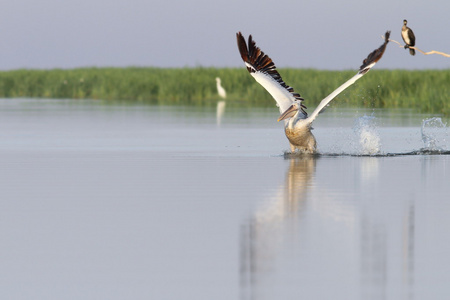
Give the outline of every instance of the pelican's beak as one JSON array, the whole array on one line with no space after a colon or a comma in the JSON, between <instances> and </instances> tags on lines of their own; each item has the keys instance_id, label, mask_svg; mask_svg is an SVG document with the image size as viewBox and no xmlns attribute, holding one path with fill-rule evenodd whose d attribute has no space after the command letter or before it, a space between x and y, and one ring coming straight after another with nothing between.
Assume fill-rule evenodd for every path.
<instances>
[{"instance_id":1,"label":"pelican's beak","mask_svg":"<svg viewBox=\"0 0 450 300\"><path fill-rule=\"evenodd\" d=\"M277 121L279 122L279 121L292 117L296 114L298 110L298 106L296 105L291 105L285 112L281 114Z\"/></svg>"}]
</instances>

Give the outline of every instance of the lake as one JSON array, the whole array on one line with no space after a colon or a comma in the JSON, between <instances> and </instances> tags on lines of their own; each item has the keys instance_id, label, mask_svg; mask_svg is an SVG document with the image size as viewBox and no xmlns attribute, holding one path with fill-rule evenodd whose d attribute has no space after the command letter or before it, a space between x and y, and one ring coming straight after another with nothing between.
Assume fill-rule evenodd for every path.
<instances>
[{"instance_id":1,"label":"lake","mask_svg":"<svg viewBox=\"0 0 450 300\"><path fill-rule=\"evenodd\" d=\"M278 118L278 108L242 108L237 104L221 102L209 107L130 105L84 100L0 99L0 270L2 299L343 299L446 299L450 293L450 217L450 144L446 120L408 110L355 109L331 107L316 120L314 132L321 156L285 156L289 145Z\"/></svg>"}]
</instances>

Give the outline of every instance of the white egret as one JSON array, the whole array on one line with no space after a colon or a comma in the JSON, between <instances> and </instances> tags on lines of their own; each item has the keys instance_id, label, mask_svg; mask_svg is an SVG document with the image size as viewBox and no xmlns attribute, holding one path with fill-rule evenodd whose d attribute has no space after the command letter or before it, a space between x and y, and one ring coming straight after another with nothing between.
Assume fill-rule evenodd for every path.
<instances>
[{"instance_id":1,"label":"white egret","mask_svg":"<svg viewBox=\"0 0 450 300\"><path fill-rule=\"evenodd\" d=\"M222 99L226 99L226 92L224 88L222 87L221 83L221 79L218 77L216 77L216 82L217 90L219 95Z\"/></svg>"}]
</instances>

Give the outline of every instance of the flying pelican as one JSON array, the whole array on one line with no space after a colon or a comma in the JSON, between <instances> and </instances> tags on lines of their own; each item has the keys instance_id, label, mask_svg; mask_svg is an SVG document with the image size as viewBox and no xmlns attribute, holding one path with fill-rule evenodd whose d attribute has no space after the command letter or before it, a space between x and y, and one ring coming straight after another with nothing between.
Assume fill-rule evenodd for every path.
<instances>
[{"instance_id":1,"label":"flying pelican","mask_svg":"<svg viewBox=\"0 0 450 300\"><path fill-rule=\"evenodd\" d=\"M415 54L415 50L408 47L414 47L415 45L415 36L412 30L408 27L407 26L407 19L403 20L403 25L401 34L402 38L406 45L404 47L405 49L409 48L409 51L412 56L416 55Z\"/></svg>"},{"instance_id":2,"label":"flying pelican","mask_svg":"<svg viewBox=\"0 0 450 300\"><path fill-rule=\"evenodd\" d=\"M226 93L225 89L221 86L221 79L218 77L214 78L216 79L216 84L218 93L221 98L226 99Z\"/></svg>"},{"instance_id":3,"label":"flying pelican","mask_svg":"<svg viewBox=\"0 0 450 300\"><path fill-rule=\"evenodd\" d=\"M305 110L307 108L302 103L304 100L299 93L294 92L293 88L285 84L270 57L265 54L255 43L250 35L248 39L248 48L244 38L240 31L237 34L237 43L242 58L250 74L270 93L277 103L281 114L277 121L285 120L285 133L290 143L290 147L292 152L298 151L311 154L316 153L316 149L317 145L316 140L311 131L311 127L312 123L319 113L328 105L331 100L365 74L371 69L382 56L389 40L390 31L385 32L385 41L380 47L369 54L360 67L358 73L348 80L320 102L318 106L309 117Z\"/></svg>"}]
</instances>

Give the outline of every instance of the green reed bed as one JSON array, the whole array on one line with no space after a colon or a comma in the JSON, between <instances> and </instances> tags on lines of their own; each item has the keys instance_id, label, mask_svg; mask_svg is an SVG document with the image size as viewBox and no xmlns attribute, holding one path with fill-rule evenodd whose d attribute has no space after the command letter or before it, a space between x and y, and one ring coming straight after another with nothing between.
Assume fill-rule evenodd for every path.
<instances>
[{"instance_id":1,"label":"green reed bed","mask_svg":"<svg viewBox=\"0 0 450 300\"><path fill-rule=\"evenodd\" d=\"M218 97L215 84L215 77L221 77L223 86L227 90L229 102L239 102L240 105L273 106L274 102L270 95L258 84L254 81L244 68L133 68L86 68L63 70L59 69L49 70L17 70L0 72L0 97L9 98L20 97L94 99L129 101L137 101L165 105L214 105ZM422 112L450 114L450 69L413 71L401 70L379 70L375 69L341 94L336 100L349 106L383 108L410 108ZM356 73L356 70L340 71L327 71L308 69L278 69L288 85L293 86L306 100L305 104L312 108L324 97Z\"/></svg>"}]
</instances>

